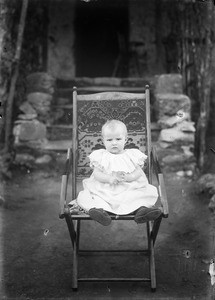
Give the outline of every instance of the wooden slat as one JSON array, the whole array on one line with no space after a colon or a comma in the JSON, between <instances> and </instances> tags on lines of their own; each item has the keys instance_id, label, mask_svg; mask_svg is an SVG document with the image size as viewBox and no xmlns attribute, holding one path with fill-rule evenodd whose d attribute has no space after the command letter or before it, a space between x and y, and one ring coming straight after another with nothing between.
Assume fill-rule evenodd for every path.
<instances>
[{"instance_id":1,"label":"wooden slat","mask_svg":"<svg viewBox=\"0 0 215 300\"><path fill-rule=\"evenodd\" d=\"M107 91L112 92L110 91L116 92L114 91L121 92L139 93L145 92L145 87L125 87L119 86L121 87L102 86L96 86L98 87L92 86L93 87L88 86L90 87L77 87L78 92L102 92Z\"/></svg>"},{"instance_id":2,"label":"wooden slat","mask_svg":"<svg viewBox=\"0 0 215 300\"><path fill-rule=\"evenodd\" d=\"M100 93L87 94L87 95L78 94L77 97L78 101L91 101L89 100L98 101L102 101L109 100L107 101L122 100L130 100L134 99L141 100L146 98L146 94L144 93L140 93L134 94L136 93L130 93L113 91L105 92L104 91ZM111 99L110 96L110 92L111 94Z\"/></svg>"},{"instance_id":3,"label":"wooden slat","mask_svg":"<svg viewBox=\"0 0 215 300\"><path fill-rule=\"evenodd\" d=\"M124 215L120 216L114 215L110 215L110 216L113 221L116 220L114 221L119 220L134 220L134 215ZM72 219L77 220L92 220L89 215L83 214L81 215L71 215Z\"/></svg>"},{"instance_id":4,"label":"wooden slat","mask_svg":"<svg viewBox=\"0 0 215 300\"><path fill-rule=\"evenodd\" d=\"M119 254L126 253L143 254L149 255L149 251L147 250L140 250L124 249L119 250L121 249L119 249L115 250L117 249L107 250L99 250L93 249L95 250L90 250L86 249L86 250L79 249L79 253L82 254L86 254L90 253L88 254L97 253L121 253Z\"/></svg>"},{"instance_id":5,"label":"wooden slat","mask_svg":"<svg viewBox=\"0 0 215 300\"><path fill-rule=\"evenodd\" d=\"M105 282L111 281L114 282L122 282L137 281L148 282L152 281L148 278L136 278L130 277L132 278L79 278L78 281L87 282L88 280L88 282L92 281Z\"/></svg>"}]
</instances>

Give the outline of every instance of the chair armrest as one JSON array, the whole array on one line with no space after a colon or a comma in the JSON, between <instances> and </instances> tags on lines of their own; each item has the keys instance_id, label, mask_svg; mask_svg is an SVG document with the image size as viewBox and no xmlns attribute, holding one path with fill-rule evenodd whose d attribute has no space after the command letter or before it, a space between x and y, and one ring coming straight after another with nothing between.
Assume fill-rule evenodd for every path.
<instances>
[{"instance_id":1,"label":"chair armrest","mask_svg":"<svg viewBox=\"0 0 215 300\"><path fill-rule=\"evenodd\" d=\"M65 214L67 211L67 206L66 208L67 201L66 203L67 193L68 181L70 173L71 167L71 151L70 147L67 151L67 157L65 165L65 168L62 177L61 184L60 201L60 207L59 218L63 219Z\"/></svg>"},{"instance_id":2,"label":"chair armrest","mask_svg":"<svg viewBox=\"0 0 215 300\"><path fill-rule=\"evenodd\" d=\"M169 213L167 196L166 191L165 183L164 181L164 177L162 173L155 148L152 148L151 157L151 167L153 172L156 176L158 184L158 189L161 203L163 210L163 217L167 218Z\"/></svg>"},{"instance_id":3,"label":"chair armrest","mask_svg":"<svg viewBox=\"0 0 215 300\"><path fill-rule=\"evenodd\" d=\"M61 185L60 202L60 207L59 218L63 219L64 217L65 210L66 206L66 202L67 186L68 179L67 175L62 175Z\"/></svg>"}]
</instances>

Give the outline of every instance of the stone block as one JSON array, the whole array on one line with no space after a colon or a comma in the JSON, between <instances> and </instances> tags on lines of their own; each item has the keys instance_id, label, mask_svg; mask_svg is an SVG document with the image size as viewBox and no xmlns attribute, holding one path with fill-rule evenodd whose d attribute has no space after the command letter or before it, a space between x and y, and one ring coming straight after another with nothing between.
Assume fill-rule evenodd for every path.
<instances>
[{"instance_id":1,"label":"stone block","mask_svg":"<svg viewBox=\"0 0 215 300\"><path fill-rule=\"evenodd\" d=\"M19 107L19 108L23 113L31 115L36 114L36 111L35 110L29 102L26 101L22 103Z\"/></svg>"},{"instance_id":2,"label":"stone block","mask_svg":"<svg viewBox=\"0 0 215 300\"><path fill-rule=\"evenodd\" d=\"M182 122L177 124L176 128L181 131L186 132L193 132L193 134L196 130L194 126L195 123L193 122L184 121Z\"/></svg>"},{"instance_id":3,"label":"stone block","mask_svg":"<svg viewBox=\"0 0 215 300\"><path fill-rule=\"evenodd\" d=\"M215 174L207 173L205 174L204 174L199 178L197 182L196 189L198 193L207 192L212 195L215 194Z\"/></svg>"},{"instance_id":4,"label":"stone block","mask_svg":"<svg viewBox=\"0 0 215 300\"><path fill-rule=\"evenodd\" d=\"M175 144L179 143L185 145L194 143L194 133L190 132L184 132L177 128L178 127L173 127L175 128L165 129L161 130L159 138L159 141L164 142Z\"/></svg>"},{"instance_id":5,"label":"stone block","mask_svg":"<svg viewBox=\"0 0 215 300\"><path fill-rule=\"evenodd\" d=\"M48 74L43 72L35 72L37 73L33 73L28 76L27 75L26 81L27 89L27 93L38 92L42 92L50 94L53 94L55 89L55 78Z\"/></svg>"},{"instance_id":6,"label":"stone block","mask_svg":"<svg viewBox=\"0 0 215 300\"><path fill-rule=\"evenodd\" d=\"M18 119L25 120L32 120L37 118L37 114L20 114L19 116L18 114Z\"/></svg>"},{"instance_id":7,"label":"stone block","mask_svg":"<svg viewBox=\"0 0 215 300\"><path fill-rule=\"evenodd\" d=\"M182 76L179 74L163 74L161 75L157 75L155 79L155 94L163 94L170 93L181 94L183 93L182 80Z\"/></svg>"},{"instance_id":8,"label":"stone block","mask_svg":"<svg viewBox=\"0 0 215 300\"><path fill-rule=\"evenodd\" d=\"M15 125L14 131L13 131L16 138L15 140L18 141L24 141L41 140L45 138L46 138L46 126L42 123L37 120L33 120L31 121L27 121L17 125L16 127Z\"/></svg>"},{"instance_id":9,"label":"stone block","mask_svg":"<svg viewBox=\"0 0 215 300\"><path fill-rule=\"evenodd\" d=\"M49 113L50 109L50 107L53 97L50 95L46 93L34 92L36 93L31 93L27 95L27 100L32 106L36 111L38 114L43 116Z\"/></svg>"},{"instance_id":10,"label":"stone block","mask_svg":"<svg viewBox=\"0 0 215 300\"><path fill-rule=\"evenodd\" d=\"M50 155L46 154L45 155L38 157L35 161L35 163L40 165L44 164L48 164L52 161L52 157Z\"/></svg>"},{"instance_id":11,"label":"stone block","mask_svg":"<svg viewBox=\"0 0 215 300\"><path fill-rule=\"evenodd\" d=\"M34 156L28 153L17 153L15 157L15 159L14 163L20 165L28 165L34 163L35 159Z\"/></svg>"},{"instance_id":12,"label":"stone block","mask_svg":"<svg viewBox=\"0 0 215 300\"><path fill-rule=\"evenodd\" d=\"M158 119L158 124L159 124L161 129L167 128L171 128L180 123L184 121L184 120L188 120L190 119L190 115L187 113L182 113L181 115L177 115L179 114L170 117L166 116L162 117L159 121Z\"/></svg>"},{"instance_id":13,"label":"stone block","mask_svg":"<svg viewBox=\"0 0 215 300\"><path fill-rule=\"evenodd\" d=\"M191 104L190 98L188 96L181 94L165 93L167 94L156 94L155 97L155 103L154 105L156 117L158 120L166 117L167 116L171 117L172 116L178 116L179 118L184 116L186 114L186 118L190 118Z\"/></svg>"},{"instance_id":14,"label":"stone block","mask_svg":"<svg viewBox=\"0 0 215 300\"><path fill-rule=\"evenodd\" d=\"M162 163L166 165L179 165L184 164L188 162L191 162L195 160L194 156L188 156L184 154L180 153L181 154L169 155L165 156L162 160Z\"/></svg>"}]
</instances>

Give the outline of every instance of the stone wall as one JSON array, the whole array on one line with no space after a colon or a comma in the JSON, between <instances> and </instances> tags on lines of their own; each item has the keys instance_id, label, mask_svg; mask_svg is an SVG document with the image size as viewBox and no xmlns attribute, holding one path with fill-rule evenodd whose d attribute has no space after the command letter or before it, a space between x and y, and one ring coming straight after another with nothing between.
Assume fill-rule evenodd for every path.
<instances>
[{"instance_id":1,"label":"stone wall","mask_svg":"<svg viewBox=\"0 0 215 300\"><path fill-rule=\"evenodd\" d=\"M149 78L147 82L142 79L126 79L114 78L110 79L106 78L91 78L76 82L79 87L83 85L98 87L105 84L108 86L114 86L118 87L123 86L142 87L146 84L150 84L151 88L151 94L153 99L151 109L153 108L155 112L154 118L152 118L152 140L158 150L158 154L162 167L178 173L178 175L185 176L183 175L192 176L195 170L196 165L193 151L194 149L194 142L195 126L191 119L191 104L190 100L182 91L182 79L180 75L176 74L164 74ZM55 107L59 100L61 104L62 99L55 88L55 80L48 74L39 72L29 75L27 79L27 91L26 100L19 107L20 113L14 127L15 145L17 149L21 146L26 146L33 153L36 149L45 155L46 149L55 150L47 147L49 141L47 140L48 132L47 128L52 126L52 120L53 110L51 110L51 106L54 90ZM32 162L43 161L36 153L36 157L29 156L29 150L26 155L25 151L20 151L15 159L22 162L26 159ZM71 142L71 127L69 127L69 135L67 140ZM62 139L56 137L54 141L63 143ZM67 127L64 126L64 134ZM67 103L72 100L68 99ZM45 157L49 160L51 158ZM71 122L67 125L71 125Z\"/></svg>"},{"instance_id":2,"label":"stone wall","mask_svg":"<svg viewBox=\"0 0 215 300\"><path fill-rule=\"evenodd\" d=\"M196 164L194 154L194 149L195 127L191 119L191 103L190 98L183 94L182 85L182 77L178 74L162 74L164 75L157 76L155 88L155 108L157 121L161 129L157 143L156 143L163 168L167 168L178 172L178 175L184 176L182 175L192 176L196 168Z\"/></svg>"},{"instance_id":3,"label":"stone wall","mask_svg":"<svg viewBox=\"0 0 215 300\"><path fill-rule=\"evenodd\" d=\"M17 151L17 154L15 159L15 163L21 164L32 163L37 161L41 161L41 157L37 157L44 145L47 141L47 126L50 121L50 114L51 104L53 99L53 95L55 90L55 79L51 76L46 73L41 72L37 72L30 75L26 78L26 84L27 88L25 101L19 106L19 110L20 114L15 122L13 130L14 138L14 145ZM36 157L32 156L36 154ZM19 152L19 148L21 149Z\"/></svg>"}]
</instances>

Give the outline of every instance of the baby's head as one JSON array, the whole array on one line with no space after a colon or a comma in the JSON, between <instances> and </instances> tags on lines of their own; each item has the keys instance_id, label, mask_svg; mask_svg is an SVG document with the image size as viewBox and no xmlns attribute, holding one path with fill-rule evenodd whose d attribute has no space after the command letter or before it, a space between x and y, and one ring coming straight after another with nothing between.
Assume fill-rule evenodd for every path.
<instances>
[{"instance_id":1,"label":"baby's head","mask_svg":"<svg viewBox=\"0 0 215 300\"><path fill-rule=\"evenodd\" d=\"M106 150L114 154L119 154L123 152L124 151L124 147L127 140L127 129L124 123L118 120L109 120L104 124L102 128L102 132L103 142L106 148Z\"/></svg>"}]
</instances>

